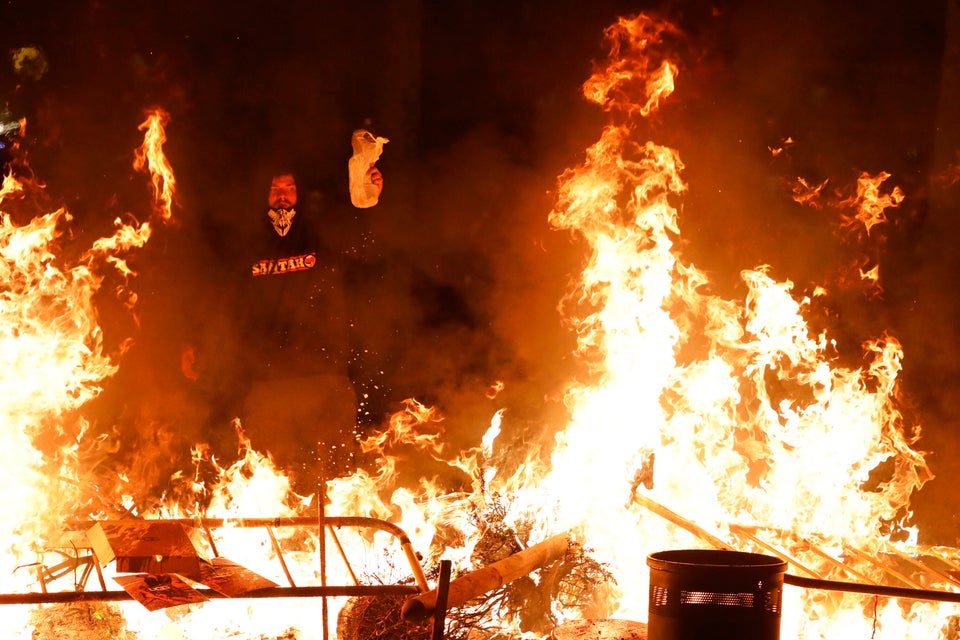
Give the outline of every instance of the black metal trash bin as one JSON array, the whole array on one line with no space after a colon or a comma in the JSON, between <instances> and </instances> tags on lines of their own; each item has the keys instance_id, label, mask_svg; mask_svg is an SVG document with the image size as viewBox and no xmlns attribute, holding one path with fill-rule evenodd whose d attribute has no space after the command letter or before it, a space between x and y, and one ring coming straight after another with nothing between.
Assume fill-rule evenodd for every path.
<instances>
[{"instance_id":1,"label":"black metal trash bin","mask_svg":"<svg viewBox=\"0 0 960 640\"><path fill-rule=\"evenodd\" d=\"M712 550L669 550L648 555L647 563L650 568L650 581L648 633L649 640L775 640L779 639L783 578L787 564L776 557L743 552Z\"/></svg>"}]
</instances>

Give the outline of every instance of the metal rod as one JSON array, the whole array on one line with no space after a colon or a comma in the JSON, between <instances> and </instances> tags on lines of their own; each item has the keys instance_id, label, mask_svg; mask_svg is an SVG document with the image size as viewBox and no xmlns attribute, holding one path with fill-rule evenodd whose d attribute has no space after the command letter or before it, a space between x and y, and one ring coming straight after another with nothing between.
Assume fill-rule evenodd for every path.
<instances>
[{"instance_id":1,"label":"metal rod","mask_svg":"<svg viewBox=\"0 0 960 640\"><path fill-rule=\"evenodd\" d=\"M741 525L733 524L729 526L732 533L746 537L758 545L786 562L790 563L814 577L821 577L819 574L802 564L796 559L788 555L780 549L756 536L756 527L752 533L748 528Z\"/></svg>"},{"instance_id":2,"label":"metal rod","mask_svg":"<svg viewBox=\"0 0 960 640\"><path fill-rule=\"evenodd\" d=\"M325 475L323 471L324 460L321 458L320 463L321 473L318 485L318 536L320 560L320 576L322 588L327 586L326 563L326 530L327 532L325 505L327 497ZM326 596L323 596L321 604L322 628L323 640L329 640L328 603Z\"/></svg>"},{"instance_id":3,"label":"metal rod","mask_svg":"<svg viewBox=\"0 0 960 640\"><path fill-rule=\"evenodd\" d=\"M198 592L210 599L255 599L288 598L339 597L392 595L408 595L420 593L414 585L372 585L352 586L346 585L325 587L312 586L304 587L273 587L262 589L231 597L206 589L197 589ZM126 591L92 591L86 592L64 591L59 592L16 594L0 594L0 605L52 604L88 601L116 601L133 600Z\"/></svg>"},{"instance_id":4,"label":"metal rod","mask_svg":"<svg viewBox=\"0 0 960 640\"><path fill-rule=\"evenodd\" d=\"M40 586L42 593L47 593L45 574L47 571L46 567L41 563L37 568L37 575Z\"/></svg>"},{"instance_id":5,"label":"metal rod","mask_svg":"<svg viewBox=\"0 0 960 640\"><path fill-rule=\"evenodd\" d=\"M216 546L210 527L202 526L204 531L208 542L215 557L220 556Z\"/></svg>"},{"instance_id":6,"label":"metal rod","mask_svg":"<svg viewBox=\"0 0 960 640\"><path fill-rule=\"evenodd\" d=\"M81 588L85 588L87 582L92 571L91 565L96 563L94 562L90 562L84 564L79 582L79 585L81 585Z\"/></svg>"},{"instance_id":7,"label":"metal rod","mask_svg":"<svg viewBox=\"0 0 960 640\"><path fill-rule=\"evenodd\" d=\"M339 538L333 528L328 526L326 527L332 538L338 550L339 554L345 565L352 579L354 584L359 584L359 581L354 572L343 547L339 540Z\"/></svg>"},{"instance_id":8,"label":"metal rod","mask_svg":"<svg viewBox=\"0 0 960 640\"><path fill-rule=\"evenodd\" d=\"M952 577L947 574L927 565L927 564L912 556L898 549L891 544L887 544L886 547L887 552L891 553L918 568L956 586L960 586L960 581Z\"/></svg>"},{"instance_id":9,"label":"metal rod","mask_svg":"<svg viewBox=\"0 0 960 640\"><path fill-rule=\"evenodd\" d=\"M282 551L271 527L267 526L266 529L274 550L277 555L283 571L289 583L290 587L295 587L293 579L286 564ZM326 586L325 584L321 586Z\"/></svg>"},{"instance_id":10,"label":"metal rod","mask_svg":"<svg viewBox=\"0 0 960 640\"><path fill-rule=\"evenodd\" d=\"M251 528L271 526L278 528L290 526L316 526L316 518L312 516L283 516L268 518L264 517L254 518L200 518L196 519L186 518L163 519L158 521L181 524L186 527L222 527L226 526L246 528ZM372 517L348 516L328 516L324 519L328 525L337 526L361 526L378 529L392 533L399 538L406 538L405 532L398 526L392 523ZM96 523L108 524L129 522L129 520L106 520L81 521L73 520L67 522L67 526L79 530L84 530Z\"/></svg>"},{"instance_id":11,"label":"metal rod","mask_svg":"<svg viewBox=\"0 0 960 640\"><path fill-rule=\"evenodd\" d=\"M818 545L812 544L810 546L811 551L845 573L854 578L862 580L868 584L878 584L876 580L871 579L870 577L855 569L847 565L840 560L834 557ZM817 575L816 578L823 578L823 576Z\"/></svg>"},{"instance_id":12,"label":"metal rod","mask_svg":"<svg viewBox=\"0 0 960 640\"><path fill-rule=\"evenodd\" d=\"M437 598L434 613L434 619L432 640L443 640L445 631L445 626L448 603L449 588L452 565L451 560L442 560L440 563L440 571L437 588Z\"/></svg>"},{"instance_id":13,"label":"metal rod","mask_svg":"<svg viewBox=\"0 0 960 640\"><path fill-rule=\"evenodd\" d=\"M944 554L938 554L934 548L929 548L932 550L926 550L928 548L920 547L921 552L929 555L933 555L939 559L954 570L956 571L960 571L960 566L955 559L951 558Z\"/></svg>"},{"instance_id":14,"label":"metal rod","mask_svg":"<svg viewBox=\"0 0 960 640\"><path fill-rule=\"evenodd\" d=\"M889 567L876 558L854 547L844 544L843 546L846 551L848 551L862 560L874 565L882 571L895 578L912 588L918 589L922 589L922 586L899 572Z\"/></svg>"},{"instance_id":15,"label":"metal rod","mask_svg":"<svg viewBox=\"0 0 960 640\"><path fill-rule=\"evenodd\" d=\"M383 531L392 535L397 539L407 559L416 582L422 592L431 590L410 539L403 529L397 525L377 518L354 516L324 516L323 521L329 527L346 527L369 528ZM186 527L230 527L247 528L270 527L280 528L285 527L311 527L317 525L317 519L311 516L292 516L290 517L260 518L206 518L192 519L188 518L172 519L163 519L164 522L178 523ZM91 526L91 521L80 521L75 520L66 522L68 527L85 530ZM101 523L121 522L118 520L97 520Z\"/></svg>"},{"instance_id":16,"label":"metal rod","mask_svg":"<svg viewBox=\"0 0 960 640\"><path fill-rule=\"evenodd\" d=\"M810 589L828 590L888 597L960 603L960 593L918 588L906 588L801 577L786 573L784 577L784 584ZM730 550L729 546L694 524L639 493L634 493L633 499L657 514L698 536L723 550ZM904 580L909 584L914 584L908 578L873 559L868 554L844 544L845 549L857 556L874 564L887 573ZM840 563L841 567L852 573L858 573ZM828 559L833 560L829 554L821 553ZM952 564L949 560L943 558L948 564Z\"/></svg>"},{"instance_id":17,"label":"metal rod","mask_svg":"<svg viewBox=\"0 0 960 640\"><path fill-rule=\"evenodd\" d=\"M679 515L657 502L638 492L634 492L631 499L655 514L659 515L679 527L686 530L720 550L735 550L732 546L712 534L693 522Z\"/></svg>"},{"instance_id":18,"label":"metal rod","mask_svg":"<svg viewBox=\"0 0 960 640\"><path fill-rule=\"evenodd\" d=\"M406 541L401 541L401 546L413 571L417 585L421 592L426 592L430 590L424 573L411 543L408 538Z\"/></svg>"},{"instance_id":19,"label":"metal rod","mask_svg":"<svg viewBox=\"0 0 960 640\"><path fill-rule=\"evenodd\" d=\"M840 591L870 595L947 602L960 603L960 593L921 589L893 587L808 578L784 574L784 584L810 589Z\"/></svg>"},{"instance_id":20,"label":"metal rod","mask_svg":"<svg viewBox=\"0 0 960 640\"><path fill-rule=\"evenodd\" d=\"M96 572L100 584L101 590L106 591L107 587L101 566L95 557L91 557L91 562Z\"/></svg>"}]
</instances>

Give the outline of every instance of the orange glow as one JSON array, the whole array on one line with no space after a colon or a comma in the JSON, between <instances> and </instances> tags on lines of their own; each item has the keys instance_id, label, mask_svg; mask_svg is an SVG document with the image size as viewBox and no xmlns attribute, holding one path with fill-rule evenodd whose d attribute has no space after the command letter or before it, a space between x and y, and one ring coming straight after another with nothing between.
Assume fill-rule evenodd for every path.
<instances>
[{"instance_id":1,"label":"orange glow","mask_svg":"<svg viewBox=\"0 0 960 640\"><path fill-rule=\"evenodd\" d=\"M115 498L135 516L151 518L270 518L324 514L378 517L404 528L427 569L449 559L458 573L476 569L476 549L490 533L506 534L517 547L528 547L563 532L579 540L612 576L590 603L557 602L551 612L557 623L593 614L646 621L648 596L647 555L665 549L709 546L709 538L743 550L764 552L737 531L758 529L785 532L776 542L818 575L837 578L841 571L809 548L813 539L867 576L878 572L849 549L909 551L919 532L908 525L910 495L931 477L922 453L913 448L920 431L901 411L899 381L904 352L894 335L866 340L859 369L839 362L835 338L807 326L810 299L768 264L742 271L743 300L718 296L706 274L682 255L680 204L687 189L680 150L637 139L630 123L605 127L580 164L563 172L548 223L585 241L584 269L560 304L574 336L583 373L565 386L567 417L550 448L501 442L510 414L496 406L477 446L456 449L448 442L443 413L412 398L359 445L373 463L349 476L327 480L320 495L299 496L268 454L257 452L237 420L238 461L218 461L202 443L193 448L193 470L176 475L161 505L147 513L131 512L138 486ZM100 283L94 268L107 263L132 277L121 255L149 240L151 227L118 224L113 236L96 241L76 267L58 265L53 248L69 215L63 209L16 229L4 215L0 229L0 265L7 286L0 344L7 394L2 405L3 490L11 504L0 517L6 566L27 566L61 528L66 514L97 518L81 508L76 455L85 425L72 423L70 413L95 395L115 366L104 353L92 298ZM280 584L287 578L277 565L280 547L294 582L351 584L358 576L336 561L321 570L320 548L343 545L344 554L363 558L365 575L409 580L402 555L380 532L349 538L327 530L285 534L275 543L241 527L225 527L216 534L217 551ZM606 31L611 56L582 87L587 98L619 116L649 116L671 95L678 67L662 55L665 38L678 32L672 24L642 15L620 20ZM118 605L128 628L144 638L262 638L297 631L296 638L320 638L318 601L218 601L152 614L134 602ZM878 624L890 638L936 638L948 613L946 606L787 589L784 600L783 638L869 638ZM149 170L162 218L170 220L175 181L162 150L166 113L157 109L140 128L147 134L133 167ZM904 196L898 189L881 196L882 175L861 177L857 198L847 202L867 235ZM710 538L696 537L646 507L652 500L695 522ZM36 449L31 437L48 424L60 437L56 453ZM801 205L816 206L822 188L799 180L793 196ZM19 608L3 622L10 638L29 629L28 612ZM4 591L35 590L33 575L20 570ZM491 622L520 637L522 621L506 617ZM0 199L20 190L15 178L6 178ZM336 601L325 622L334 623L342 601ZM503 385L495 383L486 395L494 402ZM189 357L181 364L188 378L194 367Z\"/></svg>"},{"instance_id":2,"label":"orange glow","mask_svg":"<svg viewBox=\"0 0 960 640\"><path fill-rule=\"evenodd\" d=\"M932 180L933 184L941 188L949 188L960 182L960 162L956 162L950 164L943 170L933 176Z\"/></svg>"},{"instance_id":3,"label":"orange glow","mask_svg":"<svg viewBox=\"0 0 960 640\"><path fill-rule=\"evenodd\" d=\"M10 199L28 197L22 177L5 175L0 193L0 278L3 282L0 347L5 395L0 407L0 454L4 470L1 486L7 503L0 518L0 535L5 540L2 556L5 567L20 567L0 582L0 589L11 594L37 590L37 578L33 568L47 546L60 537L68 518L96 516L85 512L94 490L78 465L82 449L98 446L84 441L88 426L77 410L100 393L102 383L118 369L111 356L105 352L94 299L101 286L104 268L114 267L124 280L133 274L123 256L142 245L151 237L149 224L129 225L117 219L114 235L96 240L70 265L56 255L73 217L64 209L35 217L26 224L15 226L4 206ZM29 633L29 607L5 607L2 626L4 637L16 637L20 633ZM121 293L125 304L134 305L136 295L128 291ZM43 186L32 182L29 187L38 190ZM113 496L100 496L110 502Z\"/></svg>"},{"instance_id":4,"label":"orange glow","mask_svg":"<svg viewBox=\"0 0 960 640\"><path fill-rule=\"evenodd\" d=\"M834 537L853 546L874 550L887 541L885 522L897 524L910 541L917 533L902 525L911 493L931 477L922 456L910 448L919 431L905 424L897 406L897 381L902 353L896 340L888 335L863 345L868 365L854 370L835 362L833 341L825 334L811 334L804 316L810 300L794 294L792 282L777 282L766 265L741 273L749 292L742 302L712 295L709 279L674 250L680 232L676 200L685 190L678 151L633 140L627 127L608 127L587 154L586 163L562 176L558 205L549 219L556 227L576 232L589 242L591 256L567 304L579 340L579 352L592 369L591 379L571 384L566 395L572 419L560 436L539 490L556 499L550 519L556 530L574 529L612 565L622 593L615 617L646 619L646 555L657 550L706 544L653 518L632 495L644 495L695 521L707 532L735 546L750 546L731 534L730 524L739 523L786 529L800 536ZM814 592L790 592L783 635L790 638L851 637L870 633L872 621L863 616L860 597L824 599ZM881 197L878 178L862 177L858 191L858 218L867 228L883 221L883 210L903 200L899 189ZM871 472L885 462L894 462L892 475L873 493L861 489ZM611 81L597 71L590 86L623 85L622 69L632 65L617 60L610 65ZM827 182L813 188L801 179L794 199L811 205ZM919 623L934 606L918 605L898 619L900 626ZM649 491L636 482L648 459L655 459ZM897 605L886 602L878 617L888 618ZM610 94L587 94L609 108ZM645 105L649 93L637 90L632 97ZM641 108L617 105L620 112L641 113ZM640 19L647 32L664 33ZM540 505L550 502L538 491ZM789 553L804 554L795 544Z\"/></svg>"},{"instance_id":5,"label":"orange glow","mask_svg":"<svg viewBox=\"0 0 960 640\"><path fill-rule=\"evenodd\" d=\"M4 470L0 482L6 505L0 515L0 534L4 541L0 554L5 567L23 567L3 577L4 591L28 591L37 584L30 568L43 544L60 534L62 516L78 506L82 487L75 465L86 424L74 412L100 391L100 382L117 370L104 350L92 298L101 281L89 265L62 266L54 254L64 227L72 217L63 209L36 218L21 227L14 226L3 208L4 200L20 193L23 185L11 176L5 177L0 197L0 279L4 284L0 305L0 360L0 377L6 390L0 408L0 461ZM26 610L4 611L3 628L19 633L25 627ZM54 450L38 451L33 442L44 441ZM4 632L4 637L14 637L14 632Z\"/></svg>"}]
</instances>

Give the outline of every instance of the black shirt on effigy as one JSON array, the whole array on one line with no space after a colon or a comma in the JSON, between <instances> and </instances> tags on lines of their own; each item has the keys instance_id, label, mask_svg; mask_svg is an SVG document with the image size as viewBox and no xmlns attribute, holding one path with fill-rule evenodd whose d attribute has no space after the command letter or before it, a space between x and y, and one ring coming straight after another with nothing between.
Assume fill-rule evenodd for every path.
<instances>
[{"instance_id":1,"label":"black shirt on effigy","mask_svg":"<svg viewBox=\"0 0 960 640\"><path fill-rule=\"evenodd\" d=\"M302 376L343 369L348 351L341 269L335 253L330 250L320 232L321 222L314 211L296 213L286 235L280 236L275 230L267 214L262 215L262 225L249 239L239 303L245 329L243 340L248 363L255 377Z\"/></svg>"}]
</instances>

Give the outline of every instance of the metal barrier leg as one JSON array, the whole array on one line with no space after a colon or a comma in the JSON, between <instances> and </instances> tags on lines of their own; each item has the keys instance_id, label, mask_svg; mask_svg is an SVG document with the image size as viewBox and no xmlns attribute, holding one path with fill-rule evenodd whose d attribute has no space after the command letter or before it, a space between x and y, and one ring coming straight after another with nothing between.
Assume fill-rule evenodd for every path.
<instances>
[{"instance_id":1,"label":"metal barrier leg","mask_svg":"<svg viewBox=\"0 0 960 640\"><path fill-rule=\"evenodd\" d=\"M437 599L434 614L434 620L432 640L443 640L444 636L447 607L447 599L449 588L451 569L452 564L450 560L442 560L440 564L440 573L437 588Z\"/></svg>"}]
</instances>

